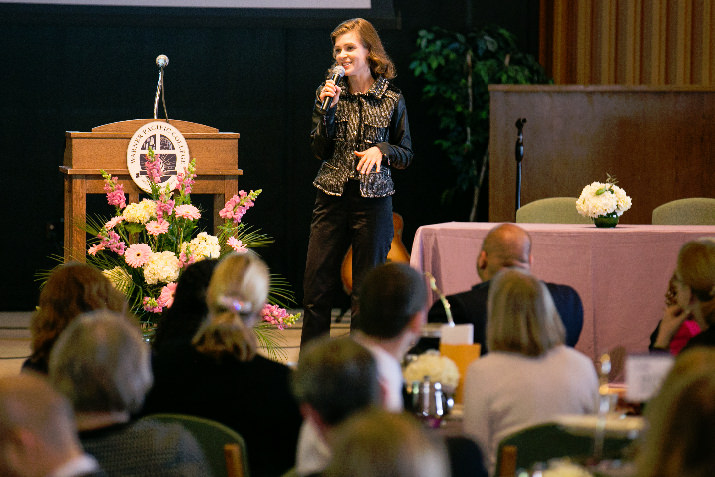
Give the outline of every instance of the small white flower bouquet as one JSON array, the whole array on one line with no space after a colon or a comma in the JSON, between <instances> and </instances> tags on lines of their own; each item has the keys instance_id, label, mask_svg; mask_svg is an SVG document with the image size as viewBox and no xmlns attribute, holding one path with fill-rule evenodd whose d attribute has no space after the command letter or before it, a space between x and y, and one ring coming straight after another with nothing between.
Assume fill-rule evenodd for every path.
<instances>
[{"instance_id":1,"label":"small white flower bouquet","mask_svg":"<svg viewBox=\"0 0 715 477\"><path fill-rule=\"evenodd\" d=\"M444 388L454 390L458 386L460 375L457 365L451 359L441 355L435 350L429 350L424 353L419 355L403 369L403 376L407 384L417 381L421 382L428 375L431 382L440 382Z\"/></svg>"},{"instance_id":2,"label":"small white flower bouquet","mask_svg":"<svg viewBox=\"0 0 715 477\"><path fill-rule=\"evenodd\" d=\"M576 202L576 208L579 214L586 217L595 218L606 216L615 217L620 217L625 211L629 210L632 204L632 200L623 189L617 186L615 178L609 175L606 183L594 182L584 188L580 196Z\"/></svg>"}]
</instances>

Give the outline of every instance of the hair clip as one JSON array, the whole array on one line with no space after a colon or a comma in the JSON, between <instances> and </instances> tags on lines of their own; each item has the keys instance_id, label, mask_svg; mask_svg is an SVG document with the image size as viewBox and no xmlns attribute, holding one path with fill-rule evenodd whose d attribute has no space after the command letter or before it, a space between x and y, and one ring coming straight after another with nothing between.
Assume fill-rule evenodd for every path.
<instances>
[{"instance_id":1,"label":"hair clip","mask_svg":"<svg viewBox=\"0 0 715 477\"><path fill-rule=\"evenodd\" d=\"M233 311L239 314L250 314L253 308L251 303L240 300L233 297L221 296L219 299L219 303L224 306Z\"/></svg>"}]
</instances>

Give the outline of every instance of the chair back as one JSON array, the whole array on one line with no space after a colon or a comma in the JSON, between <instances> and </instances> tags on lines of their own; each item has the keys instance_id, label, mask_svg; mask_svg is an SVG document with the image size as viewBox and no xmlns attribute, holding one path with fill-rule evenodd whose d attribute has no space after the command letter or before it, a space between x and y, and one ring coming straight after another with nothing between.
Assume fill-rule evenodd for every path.
<instances>
[{"instance_id":1,"label":"chair back","mask_svg":"<svg viewBox=\"0 0 715 477\"><path fill-rule=\"evenodd\" d=\"M149 419L163 422L178 423L182 425L194 436L201 448L211 468L214 477L249 477L247 454L245 442L239 433L221 423L208 419L190 415L165 413L147 415L141 419Z\"/></svg>"},{"instance_id":2,"label":"chair back","mask_svg":"<svg viewBox=\"0 0 715 477\"><path fill-rule=\"evenodd\" d=\"M519 208L516 212L516 217L515 221L518 223L550 223L573 224L593 224L592 218L581 216L576 209L576 204L577 198L573 197L552 197L533 201Z\"/></svg>"},{"instance_id":3,"label":"chair back","mask_svg":"<svg viewBox=\"0 0 715 477\"><path fill-rule=\"evenodd\" d=\"M565 430L555 423L546 423L529 427L504 438L499 444L497 452L496 471L496 476L508 475L513 476L516 469L530 469L535 463L547 463L550 459L567 457L584 458L593 455L594 449L594 438L590 436L572 434ZM624 437L605 437L603 454L604 458L618 458L622 456L624 449L632 443L631 439Z\"/></svg>"},{"instance_id":4,"label":"chair back","mask_svg":"<svg viewBox=\"0 0 715 477\"><path fill-rule=\"evenodd\" d=\"M655 208L652 213L652 224L657 225L715 225L715 198L686 198L668 202Z\"/></svg>"}]
</instances>

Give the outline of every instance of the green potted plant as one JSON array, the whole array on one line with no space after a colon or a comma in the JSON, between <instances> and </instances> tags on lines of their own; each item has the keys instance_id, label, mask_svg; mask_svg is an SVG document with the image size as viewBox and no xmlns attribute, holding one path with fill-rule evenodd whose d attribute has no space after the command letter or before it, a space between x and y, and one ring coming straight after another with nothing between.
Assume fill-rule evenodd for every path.
<instances>
[{"instance_id":1,"label":"green potted plant","mask_svg":"<svg viewBox=\"0 0 715 477\"><path fill-rule=\"evenodd\" d=\"M430 106L429 112L439 118L439 129L444 133L434 143L445 152L456 170L457 178L454 185L443 192L442 203L451 201L456 192L473 190L473 201L469 221L476 221L479 194L488 168L489 118L489 84L528 84L551 83L544 70L532 55L523 52L518 49L515 36L505 29L493 25L479 28L471 28L465 33L450 31L437 27L418 31L417 50L413 53L410 68L415 76L422 79L425 84L422 90L423 97Z\"/></svg>"}]
</instances>

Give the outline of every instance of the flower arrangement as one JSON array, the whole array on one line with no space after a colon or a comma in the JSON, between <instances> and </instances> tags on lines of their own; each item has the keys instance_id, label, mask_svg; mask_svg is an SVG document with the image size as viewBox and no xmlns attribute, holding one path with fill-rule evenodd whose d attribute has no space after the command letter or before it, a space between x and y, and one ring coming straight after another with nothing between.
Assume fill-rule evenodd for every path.
<instances>
[{"instance_id":1,"label":"flower arrangement","mask_svg":"<svg viewBox=\"0 0 715 477\"><path fill-rule=\"evenodd\" d=\"M456 364L449 358L441 355L435 350L429 350L419 355L406 366L403 370L403 376L406 383L410 383L423 380L425 376L429 376L430 381L435 382L440 382L444 388L455 390L459 382L460 374Z\"/></svg>"},{"instance_id":2,"label":"flower arrangement","mask_svg":"<svg viewBox=\"0 0 715 477\"><path fill-rule=\"evenodd\" d=\"M632 203L631 199L622 188L618 187L616 179L609 175L606 183L594 182L584 188L580 196L576 202L576 209L580 215L592 218L596 218L604 216L619 217L626 211L630 209Z\"/></svg>"},{"instance_id":3,"label":"flower arrangement","mask_svg":"<svg viewBox=\"0 0 715 477\"><path fill-rule=\"evenodd\" d=\"M184 171L179 173L175 188L159 185L163 173L161 161L150 148L145 165L151 188L150 197L127 205L123 188L116 178L102 170L108 204L115 207L115 216L107 221L88 222L86 228L94 237L88 250L87 262L101 269L112 283L127 296L132 310L140 319L143 325L153 325L161 311L172 306L177 281L186 265L208 258L218 258L232 251L241 252L253 247L264 246L272 242L270 238L252 230L242 222L242 218L253 205L262 190L241 191L227 202L218 215L225 220L216 237L198 229L201 211L191 203L190 193L196 177L196 163L193 159ZM272 274L269 301L261 312L262 319L257 332L261 345L270 344L270 340L260 333L275 325L279 329L293 325L300 315L291 315L282 306L293 299L286 282Z\"/></svg>"}]
</instances>

